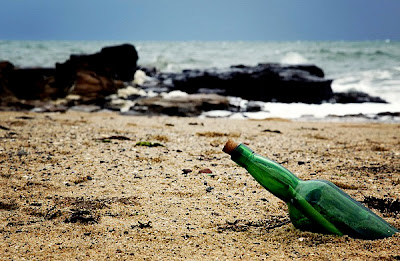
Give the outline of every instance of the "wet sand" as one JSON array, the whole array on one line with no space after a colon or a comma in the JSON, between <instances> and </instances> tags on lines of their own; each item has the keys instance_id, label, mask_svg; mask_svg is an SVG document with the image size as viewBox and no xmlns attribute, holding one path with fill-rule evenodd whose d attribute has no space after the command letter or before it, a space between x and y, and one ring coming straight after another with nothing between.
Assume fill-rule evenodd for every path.
<instances>
[{"instance_id":1,"label":"wet sand","mask_svg":"<svg viewBox=\"0 0 400 261\"><path fill-rule=\"evenodd\" d=\"M0 199L0 260L40 259L55 260L70 259L85 260L128 259L169 260L173 259L206 260L261 259L282 260L294 259L317 260L349 259L353 260L400 259L400 234L381 240L364 240L298 231L289 221L286 205L264 189L242 168L236 165L221 149L228 139L248 143L253 150L280 163L303 179L326 179L332 181L357 200L363 201L365 197L393 200L400 200L400 124L293 122L281 119L263 120L243 120L122 116L115 113L90 113L68 112L63 114L49 113L0 112L0 183L2 193ZM390 211L371 209L395 227L400 228L400 215ZM154 146L135 146L140 141L151 142Z\"/></svg>"}]
</instances>

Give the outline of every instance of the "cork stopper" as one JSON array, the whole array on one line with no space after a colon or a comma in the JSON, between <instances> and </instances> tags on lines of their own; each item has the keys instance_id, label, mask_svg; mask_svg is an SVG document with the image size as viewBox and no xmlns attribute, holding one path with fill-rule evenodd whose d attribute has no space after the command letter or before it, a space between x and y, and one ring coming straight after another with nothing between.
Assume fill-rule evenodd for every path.
<instances>
[{"instance_id":1,"label":"cork stopper","mask_svg":"<svg viewBox=\"0 0 400 261\"><path fill-rule=\"evenodd\" d=\"M228 140L223 149L223 153L224 152L228 154L231 154L233 151L239 144L231 140Z\"/></svg>"}]
</instances>

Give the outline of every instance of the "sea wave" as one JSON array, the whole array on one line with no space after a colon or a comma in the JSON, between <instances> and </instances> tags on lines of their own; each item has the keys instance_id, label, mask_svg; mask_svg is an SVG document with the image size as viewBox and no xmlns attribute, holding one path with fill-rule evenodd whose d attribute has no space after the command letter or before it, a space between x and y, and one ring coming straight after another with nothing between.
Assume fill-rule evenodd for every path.
<instances>
[{"instance_id":1,"label":"sea wave","mask_svg":"<svg viewBox=\"0 0 400 261\"><path fill-rule=\"evenodd\" d=\"M336 92L345 92L351 90L355 90L364 92L368 93L372 95L378 96L386 100L391 103L400 103L400 71L394 67L389 69L377 69L355 72L350 72L342 75L342 76L335 79L332 84L332 89Z\"/></svg>"},{"instance_id":2,"label":"sea wave","mask_svg":"<svg viewBox=\"0 0 400 261\"><path fill-rule=\"evenodd\" d=\"M264 103L264 111L252 112L240 112L218 111L212 111L204 112L201 117L212 117L216 118L220 117L238 119L260 119L277 118L292 119L321 120L329 118L331 120L335 118L339 120L345 120L347 119L353 121L357 120L364 121L395 122L400 122L400 116L385 116L386 112L400 112L400 104L394 104L369 103L359 104L336 104L326 103L318 105L314 104L293 103L289 104L283 103ZM377 117L380 113L383 116Z\"/></svg>"},{"instance_id":3,"label":"sea wave","mask_svg":"<svg viewBox=\"0 0 400 261\"><path fill-rule=\"evenodd\" d=\"M281 59L280 63L287 64L308 64L309 62L306 58L299 53L295 52L289 52Z\"/></svg>"},{"instance_id":4,"label":"sea wave","mask_svg":"<svg viewBox=\"0 0 400 261\"><path fill-rule=\"evenodd\" d=\"M398 55L399 54L391 53L381 50L363 50L365 51L359 50L341 50L329 49L321 48L319 51L320 54L328 54L332 56L332 57L343 58L343 57L352 58L371 57L380 56L388 58L392 58L394 59L399 58Z\"/></svg>"}]
</instances>

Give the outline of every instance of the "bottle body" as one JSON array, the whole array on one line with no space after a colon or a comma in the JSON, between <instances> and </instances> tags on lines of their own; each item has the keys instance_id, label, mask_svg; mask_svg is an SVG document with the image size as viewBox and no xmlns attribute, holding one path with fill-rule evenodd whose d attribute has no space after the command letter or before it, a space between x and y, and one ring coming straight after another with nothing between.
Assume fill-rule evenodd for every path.
<instances>
[{"instance_id":1,"label":"bottle body","mask_svg":"<svg viewBox=\"0 0 400 261\"><path fill-rule=\"evenodd\" d=\"M295 189L296 193L305 199L309 204L342 233L356 238L371 239L376 239L389 237L399 231L360 203L356 201L332 183L324 180L311 180L309 181L301 181ZM315 223L301 211L290 201L288 202L289 210L289 214L292 222L295 227L303 230L324 233L329 233L326 229L320 226L315 226Z\"/></svg>"},{"instance_id":2,"label":"bottle body","mask_svg":"<svg viewBox=\"0 0 400 261\"><path fill-rule=\"evenodd\" d=\"M302 181L288 170L279 164L257 154L243 144L239 144L231 154L232 160L236 162L243 167L265 188L273 194L287 203L291 220L294 226L302 230L340 235L346 234L355 238L374 239L389 237L399 231L360 203L356 201L329 181L319 180Z\"/></svg>"}]
</instances>

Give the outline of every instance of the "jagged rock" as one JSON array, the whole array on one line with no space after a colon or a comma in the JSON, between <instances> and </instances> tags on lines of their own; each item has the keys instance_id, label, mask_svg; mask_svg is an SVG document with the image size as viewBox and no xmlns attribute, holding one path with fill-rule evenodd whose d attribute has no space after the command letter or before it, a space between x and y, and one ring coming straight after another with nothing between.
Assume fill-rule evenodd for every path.
<instances>
[{"instance_id":1,"label":"jagged rock","mask_svg":"<svg viewBox=\"0 0 400 261\"><path fill-rule=\"evenodd\" d=\"M10 63L6 61L0 62L0 93L3 102L5 96L15 96L19 99L32 100L44 100L60 98L64 97L69 94L75 94L79 95L84 103L103 100L105 96L115 92L120 88L124 87L123 81L127 82L132 80L135 74L138 57L135 47L129 44L124 45L105 47L98 53L87 55L71 55L70 59L63 63L57 63L55 68L16 68Z\"/></svg>"},{"instance_id":2,"label":"jagged rock","mask_svg":"<svg viewBox=\"0 0 400 261\"><path fill-rule=\"evenodd\" d=\"M20 99L35 100L42 100L53 99L59 96L60 92L56 87L54 81L55 69L51 68L26 68L22 69L15 69L10 72L9 77L8 88L16 97Z\"/></svg>"},{"instance_id":3,"label":"jagged rock","mask_svg":"<svg viewBox=\"0 0 400 261\"><path fill-rule=\"evenodd\" d=\"M12 95L12 94L8 89L10 73L14 70L14 65L11 63L7 61L0 61L0 96L3 96L1 97Z\"/></svg>"},{"instance_id":4,"label":"jagged rock","mask_svg":"<svg viewBox=\"0 0 400 261\"><path fill-rule=\"evenodd\" d=\"M363 92L355 91L351 91L347 92L342 92L334 93L333 97L332 97L331 101L338 103L363 103L367 102L378 103L387 103L387 102L379 97L374 96L370 96L369 94Z\"/></svg>"},{"instance_id":5,"label":"jagged rock","mask_svg":"<svg viewBox=\"0 0 400 261\"><path fill-rule=\"evenodd\" d=\"M124 83L118 80L114 80L103 76L100 76L95 73L91 71L80 71L77 72L75 84L74 84L69 93L71 94L78 95L81 97L82 102L86 103L90 102L103 101L105 97L113 93L117 92L118 89L124 87Z\"/></svg>"},{"instance_id":6,"label":"jagged rock","mask_svg":"<svg viewBox=\"0 0 400 261\"><path fill-rule=\"evenodd\" d=\"M249 101L246 105L246 112L255 112L262 111L264 106L265 105L261 102L253 101Z\"/></svg>"},{"instance_id":7,"label":"jagged rock","mask_svg":"<svg viewBox=\"0 0 400 261\"><path fill-rule=\"evenodd\" d=\"M192 95L178 96L171 96L167 97L157 96L148 98L138 99L133 109L135 111L154 114L161 114L179 116L196 116L200 115L203 111L218 110L225 110L229 108L229 103L227 98L219 95L213 94L190 94Z\"/></svg>"},{"instance_id":8,"label":"jagged rock","mask_svg":"<svg viewBox=\"0 0 400 261\"><path fill-rule=\"evenodd\" d=\"M382 113L378 113L377 116L383 117L385 116L396 117L400 117L400 112L380 112Z\"/></svg>"},{"instance_id":9,"label":"jagged rock","mask_svg":"<svg viewBox=\"0 0 400 261\"><path fill-rule=\"evenodd\" d=\"M139 66L138 64L137 69L138 70L140 70L144 72L147 76L152 77L156 76L158 73L158 72L157 68L153 67L149 67Z\"/></svg>"},{"instance_id":10,"label":"jagged rock","mask_svg":"<svg viewBox=\"0 0 400 261\"><path fill-rule=\"evenodd\" d=\"M56 63L56 74L55 76L57 88L64 90L69 90L66 92L73 94L77 94L82 97L84 102L103 100L106 96L116 92L120 88L124 87L123 82L127 82L132 80L136 71L138 57L137 52L134 46L129 44L125 44L117 46L105 47L98 53L87 55L71 55L70 59L64 63Z\"/></svg>"},{"instance_id":11,"label":"jagged rock","mask_svg":"<svg viewBox=\"0 0 400 261\"><path fill-rule=\"evenodd\" d=\"M324 74L321 69L313 65L307 65L289 66L269 63L271 64L260 64L256 66L251 66L237 65L223 70L219 69L199 70L185 70L178 74L160 74L156 76L160 82L165 82L166 79L170 78L172 83L172 89L184 91L188 93L214 93L224 95L234 96L249 100L264 101L268 102L272 101L289 103L293 102L314 103L320 103L328 100L332 98L331 80L323 78Z\"/></svg>"},{"instance_id":12,"label":"jagged rock","mask_svg":"<svg viewBox=\"0 0 400 261\"><path fill-rule=\"evenodd\" d=\"M57 90L54 86L54 74L55 70L51 68L23 68L25 69L15 68L13 64L7 61L2 61L0 64L0 96L2 101L16 98L32 100L37 99L45 99L57 96Z\"/></svg>"},{"instance_id":13,"label":"jagged rock","mask_svg":"<svg viewBox=\"0 0 400 261\"><path fill-rule=\"evenodd\" d=\"M89 71L93 72L98 76L100 76L115 80L118 80L126 82L132 81L137 67L138 54L134 46L130 44L123 44L123 45L107 47L103 48L99 53L88 55L71 55L69 60L63 63L56 63L56 81L59 88L62 89L68 88L73 85L77 78L77 73L81 71Z\"/></svg>"}]
</instances>

